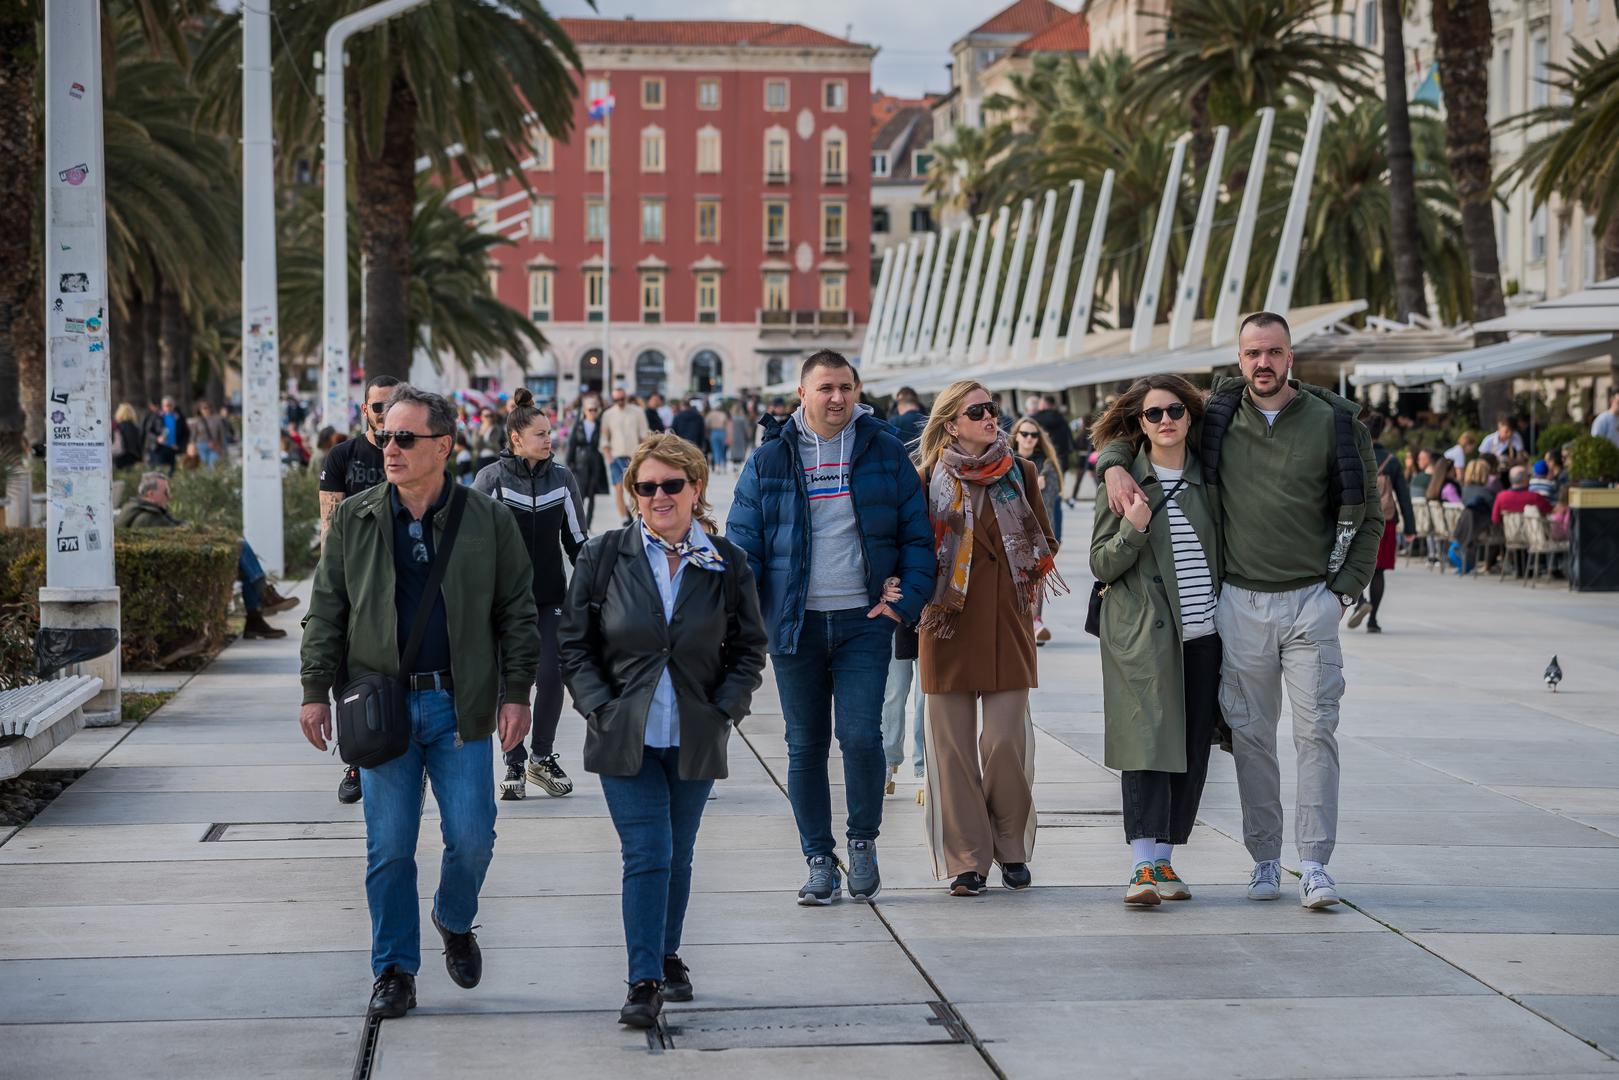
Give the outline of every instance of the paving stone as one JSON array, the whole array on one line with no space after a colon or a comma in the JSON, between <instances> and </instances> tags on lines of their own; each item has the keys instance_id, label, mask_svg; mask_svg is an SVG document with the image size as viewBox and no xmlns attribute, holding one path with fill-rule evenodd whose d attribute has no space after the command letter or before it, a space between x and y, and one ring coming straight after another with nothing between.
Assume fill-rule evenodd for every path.
<instances>
[{"instance_id":1,"label":"paving stone","mask_svg":"<svg viewBox=\"0 0 1619 1080\"><path fill-rule=\"evenodd\" d=\"M1578 1037L1593 1043L1605 1053L1619 1058L1619 998L1612 996L1526 995L1517 998L1524 1005L1546 1017Z\"/></svg>"},{"instance_id":2,"label":"paving stone","mask_svg":"<svg viewBox=\"0 0 1619 1080\"><path fill-rule=\"evenodd\" d=\"M1357 908L1405 933L1435 932L1447 934L1473 932L1503 934L1619 934L1619 909L1610 904L1592 903L1590 890L1558 887L1500 887L1436 888L1430 885L1357 884L1350 897Z\"/></svg>"},{"instance_id":3,"label":"paving stone","mask_svg":"<svg viewBox=\"0 0 1619 1080\"><path fill-rule=\"evenodd\" d=\"M1540 994L1600 995L1615 993L1614 971L1619 971L1619 935L1484 933L1416 933L1411 938L1500 992L1514 996ZM1619 995L1612 998L1614 1010L1619 1013Z\"/></svg>"},{"instance_id":4,"label":"paving stone","mask_svg":"<svg viewBox=\"0 0 1619 1080\"><path fill-rule=\"evenodd\" d=\"M1616 786L1587 788L1498 785L1493 790L1543 809L1561 813L1579 815L1619 815L1619 782Z\"/></svg>"},{"instance_id":5,"label":"paving stone","mask_svg":"<svg viewBox=\"0 0 1619 1080\"><path fill-rule=\"evenodd\" d=\"M1330 869L1340 885L1364 883L1399 884L1456 887L1487 887L1505 884L1543 883L1548 888L1619 890L1619 860L1598 852L1595 858L1585 849L1502 846L1455 848L1444 846L1338 844Z\"/></svg>"},{"instance_id":6,"label":"paving stone","mask_svg":"<svg viewBox=\"0 0 1619 1080\"><path fill-rule=\"evenodd\" d=\"M115 1075L124 1080L173 1080L177 1077L228 1077L243 1080L324 1080L349 1074L363 1025L361 1016L335 1016L288 1020L199 1020L193 1021L0 1025L0 1045L5 1047L6 1075L17 1078Z\"/></svg>"},{"instance_id":7,"label":"paving stone","mask_svg":"<svg viewBox=\"0 0 1619 1080\"><path fill-rule=\"evenodd\" d=\"M1387 846L1444 844L1450 847L1498 847L1503 837L1511 837L1515 844L1563 848L1619 848L1619 839L1578 821L1525 807L1498 812L1492 811L1461 813L1446 811L1393 810L1381 811L1361 809L1352 801L1353 793L1342 797L1338 826L1338 844ZM1240 809L1205 808L1199 816L1209 824L1240 837L1242 824ZM1291 831L1293 804L1283 801L1287 830Z\"/></svg>"}]
</instances>

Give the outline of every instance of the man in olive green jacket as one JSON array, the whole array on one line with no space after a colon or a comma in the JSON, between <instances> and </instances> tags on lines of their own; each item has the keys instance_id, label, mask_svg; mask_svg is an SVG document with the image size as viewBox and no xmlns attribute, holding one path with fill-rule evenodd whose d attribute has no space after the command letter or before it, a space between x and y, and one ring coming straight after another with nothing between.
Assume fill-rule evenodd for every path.
<instances>
[{"instance_id":1,"label":"man in olive green jacket","mask_svg":"<svg viewBox=\"0 0 1619 1080\"><path fill-rule=\"evenodd\" d=\"M481 954L472 930L482 883L493 853L495 808L491 734L498 730L503 751L520 744L530 725L529 695L540 658L531 562L513 516L484 494L454 485L445 468L456 428L454 408L443 398L401 383L390 396L381 443L387 482L342 502L333 516L316 575L302 646L303 732L312 745L324 751L333 731L328 695L344 681L370 673L405 677L412 736L403 755L362 771L367 842L366 888L372 923L373 1016L400 1017L415 1004L415 978L420 962L419 911L415 860L425 777L431 780L446 846L432 912L452 981L468 989L481 979ZM403 646L422 607L427 606L426 631L408 672L400 672ZM451 551L440 554L457 497L466 499ZM428 591L435 558L449 558L437 595Z\"/></svg>"},{"instance_id":2,"label":"man in olive green jacket","mask_svg":"<svg viewBox=\"0 0 1619 1080\"><path fill-rule=\"evenodd\" d=\"M1293 360L1289 329L1282 316L1262 311L1246 318L1238 335L1239 363L1246 386L1221 445L1218 474L1223 511L1224 586L1216 612L1216 625L1224 646L1219 704L1232 731L1246 846L1255 862L1249 887L1251 900L1278 899L1283 820L1276 738L1284 680L1292 708L1298 779L1295 837L1301 863L1301 904L1314 910L1340 902L1335 884L1324 868L1335 843L1340 775L1336 730L1345 683L1337 624L1371 578L1382 528L1371 439L1364 426L1353 422L1355 454L1360 460L1362 496L1357 505L1339 506L1336 408L1357 409L1352 403L1317 391L1305 392L1290 377ZM1127 468L1134 456L1120 440L1100 453L1096 467L1116 511L1121 513L1135 484Z\"/></svg>"}]
</instances>

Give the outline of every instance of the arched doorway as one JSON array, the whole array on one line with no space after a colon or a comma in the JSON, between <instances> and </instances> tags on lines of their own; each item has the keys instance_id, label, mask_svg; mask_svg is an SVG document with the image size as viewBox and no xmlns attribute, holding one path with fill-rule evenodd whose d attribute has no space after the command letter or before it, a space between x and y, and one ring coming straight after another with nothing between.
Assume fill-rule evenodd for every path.
<instances>
[{"instance_id":1,"label":"arched doorway","mask_svg":"<svg viewBox=\"0 0 1619 1080\"><path fill-rule=\"evenodd\" d=\"M638 355L635 362L635 394L644 400L653 393L665 394L666 378L666 357L662 352L649 348Z\"/></svg>"},{"instance_id":2,"label":"arched doorway","mask_svg":"<svg viewBox=\"0 0 1619 1080\"><path fill-rule=\"evenodd\" d=\"M784 381L785 361L782 357L772 357L767 360L765 384L769 386L775 386Z\"/></svg>"},{"instance_id":3,"label":"arched doorway","mask_svg":"<svg viewBox=\"0 0 1619 1080\"><path fill-rule=\"evenodd\" d=\"M600 394L604 385L605 372L602 360L603 354L601 348L595 348L585 351L579 361L579 393L584 394Z\"/></svg>"},{"instance_id":4,"label":"arched doorway","mask_svg":"<svg viewBox=\"0 0 1619 1080\"><path fill-rule=\"evenodd\" d=\"M704 349L693 355L691 362L690 391L695 394L708 394L721 392L723 388L723 364L718 354L712 350Z\"/></svg>"}]
</instances>

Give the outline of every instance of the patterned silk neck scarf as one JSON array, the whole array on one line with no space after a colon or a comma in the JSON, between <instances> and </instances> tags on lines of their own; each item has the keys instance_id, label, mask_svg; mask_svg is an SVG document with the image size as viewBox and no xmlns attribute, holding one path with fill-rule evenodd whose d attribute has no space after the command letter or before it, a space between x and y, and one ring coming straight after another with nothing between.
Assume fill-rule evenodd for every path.
<instances>
[{"instance_id":1,"label":"patterned silk neck scarf","mask_svg":"<svg viewBox=\"0 0 1619 1080\"><path fill-rule=\"evenodd\" d=\"M641 526L643 536L646 542L657 547L667 554L679 557L684 563L706 570L722 572L726 569L725 559L715 550L709 546L693 542L689 531L686 539L677 544L672 544L653 531L643 522Z\"/></svg>"}]
</instances>

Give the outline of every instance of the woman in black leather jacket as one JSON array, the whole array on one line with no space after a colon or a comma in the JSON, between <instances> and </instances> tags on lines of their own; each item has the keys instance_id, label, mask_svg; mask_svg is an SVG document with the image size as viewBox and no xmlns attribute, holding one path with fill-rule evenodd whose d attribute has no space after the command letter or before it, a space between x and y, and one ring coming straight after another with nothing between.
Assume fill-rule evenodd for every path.
<instances>
[{"instance_id":1,"label":"woman in black leather jacket","mask_svg":"<svg viewBox=\"0 0 1619 1080\"><path fill-rule=\"evenodd\" d=\"M688 970L677 955L691 885L692 851L712 782L727 777L727 746L732 726L748 715L752 695L762 680L766 643L753 577L742 549L719 535L704 498L709 472L702 451L674 434L651 435L635 452L624 479L634 503L632 524L590 540L582 552L569 591L560 637L565 682L579 712L588 718L583 767L597 774L622 845L623 911L631 988L619 1022L642 1029L653 1026L665 1000L688 1001L693 997Z\"/></svg>"}]
</instances>

